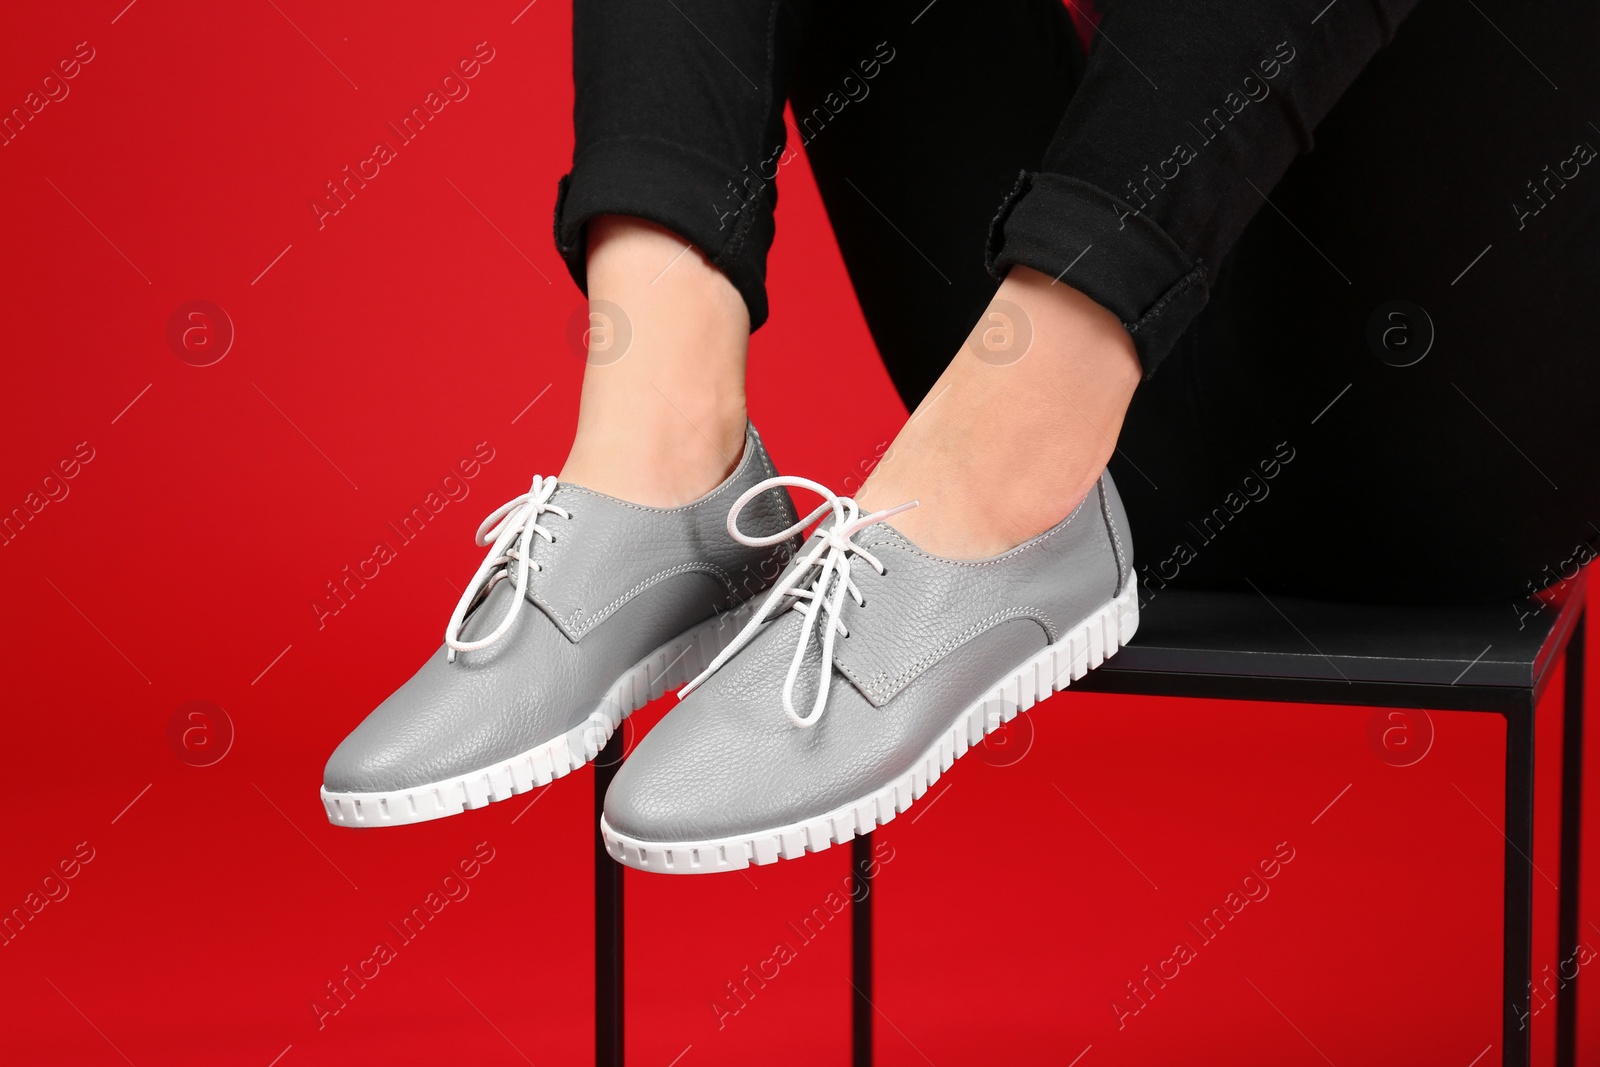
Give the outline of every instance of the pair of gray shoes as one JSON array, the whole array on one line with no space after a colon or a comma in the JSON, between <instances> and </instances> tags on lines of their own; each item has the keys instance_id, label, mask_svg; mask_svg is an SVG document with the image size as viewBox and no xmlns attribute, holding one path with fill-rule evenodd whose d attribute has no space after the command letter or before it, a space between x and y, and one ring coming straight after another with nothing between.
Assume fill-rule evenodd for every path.
<instances>
[{"instance_id":1,"label":"pair of gray shoes","mask_svg":"<svg viewBox=\"0 0 1600 1067\"><path fill-rule=\"evenodd\" d=\"M984 735L1087 672L1130 640L1137 625L1137 596L1125 515L1109 472L1065 521L1013 550L982 561L956 561L923 553L887 522L898 509L869 515L816 483L778 476L752 427L740 463L724 483L696 502L669 510L639 506L545 478L486 519L478 541L493 545L448 625L445 645L339 745L327 764L322 797L331 822L358 827L413 823L455 814L537 788L593 759L627 714L685 682L684 698L637 747L610 786L600 827L611 855L629 866L668 873L704 873L797 857L866 833L904 811ZM785 487L819 491L825 502L805 518L797 518ZM819 517L824 520L802 545L798 535Z\"/></svg>"}]
</instances>

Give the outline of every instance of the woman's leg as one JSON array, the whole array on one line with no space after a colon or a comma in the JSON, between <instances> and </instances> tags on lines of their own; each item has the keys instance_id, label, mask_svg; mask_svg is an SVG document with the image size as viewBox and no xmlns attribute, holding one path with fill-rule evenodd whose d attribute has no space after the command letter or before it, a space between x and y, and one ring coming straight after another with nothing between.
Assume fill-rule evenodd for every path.
<instances>
[{"instance_id":1,"label":"woman's leg","mask_svg":"<svg viewBox=\"0 0 1600 1067\"><path fill-rule=\"evenodd\" d=\"M1595 358L1600 329L1600 135L1587 108L1600 93L1593 53L1600 40L1600 11L1564 4L1517 28L1520 56L1472 6L1422 4L1317 129L1317 148L1293 165L1225 262L1208 307L1131 406L1112 468L1130 512L1143 593L1157 599L1167 586L1224 584L1357 600L1508 602L1528 594L1589 558L1600 520L1600 362ZM1216 442L1206 454L1188 449L1197 433Z\"/></svg>"},{"instance_id":2,"label":"woman's leg","mask_svg":"<svg viewBox=\"0 0 1600 1067\"><path fill-rule=\"evenodd\" d=\"M987 311L897 437L859 495L864 508L877 509L917 498L921 506L894 519L894 525L922 549L952 558L975 559L997 555L1058 524L1092 488L1111 457L1124 415L1142 373L1129 334L1112 314L1082 294L1026 267L1012 269ZM1027 356L1011 360L1020 330L1029 332Z\"/></svg>"},{"instance_id":3,"label":"woman's leg","mask_svg":"<svg viewBox=\"0 0 1600 1067\"><path fill-rule=\"evenodd\" d=\"M745 428L744 369L749 333L766 317L765 256L772 239L776 189L761 177L783 144L784 84L796 35L803 31L809 5L793 0L735 5L689 0L674 3L579 0L574 6L575 145L573 171L561 181L556 218L557 246L590 301L589 356L584 378L578 429L561 477L637 503L664 507L693 500L720 482L739 460Z\"/></svg>"},{"instance_id":4,"label":"woman's leg","mask_svg":"<svg viewBox=\"0 0 1600 1067\"><path fill-rule=\"evenodd\" d=\"M1600 422L1591 415L1600 369L1591 354L1600 329L1600 186L1589 172L1600 135L1580 109L1600 92L1588 55L1600 34L1596 12L1573 7L1529 30L1535 64L1520 57L1475 10L1422 8L1317 129L1318 150L1296 162L1222 267L1209 306L1131 403L1111 466L1127 501L1148 593L1179 583L1246 585L1355 599L1480 600L1521 596L1587 557L1600 520ZM1064 298L1045 305L1052 288L1015 271L1001 291L977 274L993 189L1010 171L1035 166L1071 87L1029 84L1071 38L1048 29L1050 4L1027 8L1030 24L1000 12L986 30L970 13L933 7L911 31L886 14L824 45L835 57L795 78L796 114L809 114L850 52L887 37L900 55L860 104L851 103L807 145L868 321L903 396L922 405L861 495L873 507L920 497L925 505L894 520L931 548L968 557L1018 542L1069 509L1088 469L1111 450L1126 385L1116 332ZM945 29L942 75L917 73L918 41ZM1027 357L1010 363L1005 321L1040 327ZM1372 348L1407 337L1419 347L1431 331L1433 347L1422 361ZM1386 307L1397 299L1423 308L1431 321L1394 319Z\"/></svg>"},{"instance_id":5,"label":"woman's leg","mask_svg":"<svg viewBox=\"0 0 1600 1067\"><path fill-rule=\"evenodd\" d=\"M671 8L578 4L575 27L577 149L558 209L557 238L577 280L586 283L603 346L632 327L626 356L596 351L586 372L579 431L563 476L642 503L677 503L713 486L735 459L743 417L743 358L749 329L765 316L764 254L772 238L773 179L784 160L783 90L792 85L797 132L811 158L857 292L891 375L910 406L938 386L869 484L868 501L917 496L924 504L898 524L933 550L952 555L988 555L1053 524L1080 500L1104 465L1138 372L1126 336L1113 318L1075 292L1023 269L999 294L1016 313L1001 324L983 314L998 285L983 266L989 225L1020 170L1037 166L1082 66L1081 52L1068 11L1054 0L935 7L910 0L863 9L836 4L772 4L731 21L702 4ZM1023 331L1031 359L991 336L1012 328ZM971 330L972 349L941 372L945 359ZM967 502L982 491L994 505L975 512Z\"/></svg>"},{"instance_id":6,"label":"woman's leg","mask_svg":"<svg viewBox=\"0 0 1600 1067\"><path fill-rule=\"evenodd\" d=\"M856 11L833 32L808 38L791 81L795 117L863 310L886 366L913 415L860 494L864 506L884 507L919 498L921 507L896 517L894 525L927 550L956 557L978 557L1004 550L1057 523L1084 495L1104 467L1140 371L1127 335L1114 316L1068 287L1024 267L999 284L984 268L991 221L1022 170L1038 168L1084 62L1071 18L1059 0L1006 0L986 5L883 4Z\"/></svg>"},{"instance_id":7,"label":"woman's leg","mask_svg":"<svg viewBox=\"0 0 1600 1067\"><path fill-rule=\"evenodd\" d=\"M721 482L738 462L744 442L746 418L744 379L750 319L744 302L725 275L669 231L640 219L599 215L588 225L587 256L591 324L577 432L560 478L646 506L674 506L691 501Z\"/></svg>"},{"instance_id":8,"label":"woman's leg","mask_svg":"<svg viewBox=\"0 0 1600 1067\"><path fill-rule=\"evenodd\" d=\"M1083 58L1067 10L1060 0L995 0L979 5L892 0L866 5L827 0L814 9L829 31L806 36L789 83L794 119L789 151L806 151L860 306L888 372L909 410L921 402L994 295L999 282L985 269L984 256L991 221L1024 167L1038 167L1082 70Z\"/></svg>"}]
</instances>

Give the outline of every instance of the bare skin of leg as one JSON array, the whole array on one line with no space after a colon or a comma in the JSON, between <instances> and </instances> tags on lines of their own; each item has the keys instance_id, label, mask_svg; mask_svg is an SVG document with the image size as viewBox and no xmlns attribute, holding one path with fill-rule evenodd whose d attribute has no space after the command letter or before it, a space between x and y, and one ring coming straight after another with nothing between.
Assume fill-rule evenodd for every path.
<instances>
[{"instance_id":1,"label":"bare skin of leg","mask_svg":"<svg viewBox=\"0 0 1600 1067\"><path fill-rule=\"evenodd\" d=\"M1111 456L1122 419L1141 374L1130 336L1112 314L1076 290L1028 268L1014 268L968 339L857 495L869 511L919 499L920 506L890 521L923 550L953 558L980 559L1005 551L1057 524L1085 497ZM591 307L597 314L582 391L577 434L560 478L636 503L666 507L687 503L709 491L730 473L741 455L746 414L744 376L749 334L747 307L730 282L697 251L665 229L630 217L600 217L590 223L587 267ZM622 330L607 305L623 309L632 335L624 354L616 356Z\"/></svg>"},{"instance_id":2,"label":"bare skin of leg","mask_svg":"<svg viewBox=\"0 0 1600 1067\"><path fill-rule=\"evenodd\" d=\"M697 249L658 225L628 217L602 215L588 224L587 273L591 320L577 431L559 478L637 504L668 508L693 501L722 482L738 463L743 449L746 418L745 369L749 335L748 310L735 288Z\"/></svg>"},{"instance_id":3,"label":"bare skin of leg","mask_svg":"<svg viewBox=\"0 0 1600 1067\"><path fill-rule=\"evenodd\" d=\"M1110 458L1129 402L1142 374L1131 337L1114 315L1080 292L1026 267L1013 268L967 341L895 439L857 497L865 512L888 508L916 499L920 506L892 517L888 522L924 551L951 558L980 559L1004 552L1058 524L1089 493Z\"/></svg>"}]
</instances>

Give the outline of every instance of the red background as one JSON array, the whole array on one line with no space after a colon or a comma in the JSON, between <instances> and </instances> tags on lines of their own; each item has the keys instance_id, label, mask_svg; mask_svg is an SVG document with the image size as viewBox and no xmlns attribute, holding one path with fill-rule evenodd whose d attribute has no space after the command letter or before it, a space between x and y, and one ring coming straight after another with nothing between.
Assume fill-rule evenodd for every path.
<instances>
[{"instance_id":1,"label":"red background","mask_svg":"<svg viewBox=\"0 0 1600 1067\"><path fill-rule=\"evenodd\" d=\"M83 441L94 455L0 551L5 677L0 912L19 906L84 841L94 856L0 953L0 1061L33 1064L579 1064L592 1056L591 770L467 816L391 832L357 833L328 825L317 796L322 764L336 742L429 653L479 552L470 538L480 516L564 459L583 365L564 340L580 298L552 249L549 213L570 152L569 10L558 0L484 5L270 2L234 6L113 1L15 10L0 41L0 108L9 114L84 40L95 55L0 153L7 250L0 510L21 506ZM1368 710L1123 699L1067 693L1039 707L877 838L893 852L877 886L877 1053L882 1064L1060 1063L1489 1064L1498 1062L1501 728L1493 716L1434 714L1435 745L1415 766L1391 767L1368 745ZM628 1054L636 1065L844 1062L848 1045L848 918L801 944L795 925L845 882L848 857L837 851L740 875L682 880L628 873ZM842 485L878 453L906 415L875 359L802 156L783 171L770 324L752 341L751 407L782 469ZM1295 850L1270 889L1120 1030L1110 1005L1283 841ZM420 136L321 228L310 202L485 40L495 56ZM321 625L312 603L483 441L495 457L396 559ZM469 887L321 1026L313 1004L483 841L494 851ZM177 356L167 321L191 299L220 305L237 333L224 359L201 368ZM168 741L174 711L195 699L220 705L236 733L225 759L197 768ZM829 394L826 423L793 398L793 369L805 360L813 383L849 367L854 388ZM738 1003L726 990L785 940L798 951L777 977ZM1556 802L1557 691L1543 709L1541 803ZM1553 884L1537 876L1542 965L1553 960ZM1555 836L1544 824L1534 859L1554 879ZM1535 1018L1539 1054L1550 1052L1554 1007ZM1600 947L1592 875L1582 935Z\"/></svg>"}]
</instances>

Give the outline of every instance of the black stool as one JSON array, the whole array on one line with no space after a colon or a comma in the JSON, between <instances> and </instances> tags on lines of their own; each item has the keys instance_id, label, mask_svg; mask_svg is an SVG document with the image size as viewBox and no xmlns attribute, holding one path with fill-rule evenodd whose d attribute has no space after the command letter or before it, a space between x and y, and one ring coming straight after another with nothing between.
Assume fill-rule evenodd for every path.
<instances>
[{"instance_id":1,"label":"black stool","mask_svg":"<svg viewBox=\"0 0 1600 1067\"><path fill-rule=\"evenodd\" d=\"M1581 573L1547 602L1530 602L1520 618L1508 605L1462 608L1367 606L1305 600L1256 593L1160 591L1141 612L1141 626L1132 644L1072 688L1111 693L1496 713L1506 718L1503 1022L1503 1061L1506 1067L1529 1067L1530 1034L1520 1017L1531 986L1535 709L1558 663L1564 660L1566 675L1563 738L1557 959L1577 949L1583 744L1584 620L1587 575ZM597 1063L612 1067L622 1064L621 867L608 858L597 838ZM871 895L857 890L853 908L852 965L853 1058L856 1067L870 1065L872 1053L872 974ZM1576 982L1571 979L1557 992L1557 1064L1575 1064ZM868 868L869 838L851 843L855 878ZM611 773L596 775L597 812Z\"/></svg>"},{"instance_id":2,"label":"black stool","mask_svg":"<svg viewBox=\"0 0 1600 1067\"><path fill-rule=\"evenodd\" d=\"M1566 675L1562 761L1561 841L1558 894L1558 960L1576 948L1582 794L1585 574L1581 573L1547 603L1531 601L1520 615L1509 605L1462 608L1367 606L1304 600L1253 593L1159 592L1141 616L1141 627L1132 644L1077 685L1100 692L1496 713L1506 718L1503 1021L1503 1061L1506 1067L1528 1067L1530 1029L1521 1023L1531 984L1535 709L1564 654ZM1557 1065L1574 1064L1576 980L1559 989L1557 1005Z\"/></svg>"}]
</instances>

